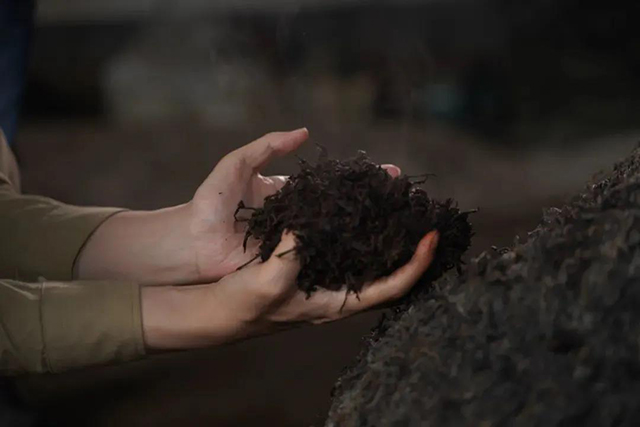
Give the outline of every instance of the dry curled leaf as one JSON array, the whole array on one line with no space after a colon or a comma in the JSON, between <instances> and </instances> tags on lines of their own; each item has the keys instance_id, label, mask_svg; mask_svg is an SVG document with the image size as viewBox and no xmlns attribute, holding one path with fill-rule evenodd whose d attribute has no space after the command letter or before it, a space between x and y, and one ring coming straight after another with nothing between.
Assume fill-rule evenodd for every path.
<instances>
[{"instance_id":1,"label":"dry curled leaf","mask_svg":"<svg viewBox=\"0 0 640 427\"><path fill-rule=\"evenodd\" d=\"M469 212L461 212L451 199L441 202L431 199L412 177L402 176L394 179L382 168L371 161L364 152L359 152L357 156L348 160L328 160L325 153L315 165L300 159L301 172L291 177L279 192L267 198L262 208L256 209L248 220L247 238L252 237L260 240L259 255L263 261L271 256L284 230L292 231L298 239L296 250L302 266L297 282L300 289L309 294L318 287L336 291L346 285L348 291L357 293L365 283L387 275L408 262L422 237L431 230L439 230L440 238L434 262L421 280L423 284L429 283L446 271L461 264L461 257L469 247L472 231L468 218ZM242 203L238 209L248 209Z\"/></svg>"}]
</instances>

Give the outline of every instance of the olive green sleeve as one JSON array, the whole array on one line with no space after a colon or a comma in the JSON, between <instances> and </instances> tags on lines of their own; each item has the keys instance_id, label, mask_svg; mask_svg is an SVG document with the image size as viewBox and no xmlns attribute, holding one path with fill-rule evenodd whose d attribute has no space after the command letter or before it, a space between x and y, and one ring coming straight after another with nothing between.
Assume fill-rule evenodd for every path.
<instances>
[{"instance_id":1,"label":"olive green sleeve","mask_svg":"<svg viewBox=\"0 0 640 427\"><path fill-rule=\"evenodd\" d=\"M0 280L0 375L14 375L22 373L60 372L69 369L92 365L127 361L144 355L144 344L141 319L140 300L140 287L136 284L124 282L93 281L25 283L9 280Z\"/></svg>"},{"instance_id":2,"label":"olive green sleeve","mask_svg":"<svg viewBox=\"0 0 640 427\"><path fill-rule=\"evenodd\" d=\"M27 372L57 372L76 367L129 360L145 354L141 322L140 293L138 284L109 281L77 281L68 283L39 280L71 280L75 261L84 244L100 224L121 209L73 207L47 198L20 194L20 177L15 158L8 147L0 129L0 375L10 375ZM32 283L20 282L9 278L27 281Z\"/></svg>"},{"instance_id":3,"label":"olive green sleeve","mask_svg":"<svg viewBox=\"0 0 640 427\"><path fill-rule=\"evenodd\" d=\"M69 206L44 197L18 195L8 184L0 185L0 258L0 277L34 281L41 277L51 280L72 280L74 264L81 249L93 232L108 218L121 210L110 208L92 208Z\"/></svg>"},{"instance_id":4,"label":"olive green sleeve","mask_svg":"<svg viewBox=\"0 0 640 427\"><path fill-rule=\"evenodd\" d=\"M35 281L42 277L51 280L72 280L74 263L82 247L93 232L108 218L123 209L78 207L68 205L43 197L22 195L19 191L19 173L12 154L0 131L0 278L15 278L20 280Z\"/></svg>"}]
</instances>

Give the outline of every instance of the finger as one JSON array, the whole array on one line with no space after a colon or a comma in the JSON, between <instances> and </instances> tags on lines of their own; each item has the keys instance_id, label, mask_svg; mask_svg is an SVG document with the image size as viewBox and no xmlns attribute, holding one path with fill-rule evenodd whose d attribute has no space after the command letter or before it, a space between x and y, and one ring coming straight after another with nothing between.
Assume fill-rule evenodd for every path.
<instances>
[{"instance_id":1,"label":"finger","mask_svg":"<svg viewBox=\"0 0 640 427\"><path fill-rule=\"evenodd\" d=\"M278 284L282 284L286 286L295 285L295 281L301 268L301 266L295 250L297 243L293 233L285 231L282 235L281 240L269 259L262 265L262 273L266 279Z\"/></svg>"},{"instance_id":2,"label":"finger","mask_svg":"<svg viewBox=\"0 0 640 427\"><path fill-rule=\"evenodd\" d=\"M270 176L271 179L273 183L273 193L274 193L280 190L286 183L289 179L289 176L283 175L279 175L277 176Z\"/></svg>"},{"instance_id":3,"label":"finger","mask_svg":"<svg viewBox=\"0 0 640 427\"><path fill-rule=\"evenodd\" d=\"M269 176L267 177L257 174L253 180L253 200L249 201L252 207L258 208L263 206L265 198L279 191L286 183L289 177L287 176Z\"/></svg>"},{"instance_id":4,"label":"finger","mask_svg":"<svg viewBox=\"0 0 640 427\"><path fill-rule=\"evenodd\" d=\"M263 198L267 196L275 193L281 189L285 185L289 178L290 177L285 175L263 176L258 174L256 182L257 188L257 193Z\"/></svg>"},{"instance_id":5,"label":"finger","mask_svg":"<svg viewBox=\"0 0 640 427\"><path fill-rule=\"evenodd\" d=\"M249 167L254 171L258 171L274 158L290 153L299 147L302 143L308 139L309 133L305 127L297 130L289 132L276 132L270 133L237 150L230 154L232 159Z\"/></svg>"},{"instance_id":6,"label":"finger","mask_svg":"<svg viewBox=\"0 0 640 427\"><path fill-rule=\"evenodd\" d=\"M217 194L221 197L219 206L225 210L230 206L236 206L241 199L252 177L272 158L286 154L296 149L308 138L309 134L306 128L290 132L277 132L268 134L257 140L228 154L217 164L209 178L205 181L205 185L198 190L205 194Z\"/></svg>"},{"instance_id":7,"label":"finger","mask_svg":"<svg viewBox=\"0 0 640 427\"><path fill-rule=\"evenodd\" d=\"M380 167L385 170L386 170L389 175L390 175L394 178L396 178L400 176L402 172L400 168L398 166L391 164L384 164Z\"/></svg>"},{"instance_id":8,"label":"finger","mask_svg":"<svg viewBox=\"0 0 640 427\"><path fill-rule=\"evenodd\" d=\"M355 311L366 309L376 306L388 301L400 298L406 294L427 270L434 258L436 248L438 243L439 235L437 231L432 231L425 236L419 243L413 256L409 262L386 278L380 279L364 287L359 295L359 299L351 296L347 301L345 308Z\"/></svg>"}]
</instances>

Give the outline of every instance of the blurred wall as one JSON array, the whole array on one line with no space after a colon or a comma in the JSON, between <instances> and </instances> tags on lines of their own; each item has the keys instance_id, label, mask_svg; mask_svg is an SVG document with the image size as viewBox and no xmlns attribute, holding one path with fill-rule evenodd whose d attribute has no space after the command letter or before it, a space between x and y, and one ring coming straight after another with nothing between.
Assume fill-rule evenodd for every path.
<instances>
[{"instance_id":1,"label":"blurred wall","mask_svg":"<svg viewBox=\"0 0 640 427\"><path fill-rule=\"evenodd\" d=\"M51 22L71 20L97 20L101 21L121 19L137 15L145 15L170 4L173 0L69 0L62 2L54 0L39 0L39 22ZM368 0L184 0L179 2L179 6L171 6L182 14L196 14L216 11L245 10L264 12L274 12L305 7L312 7L317 9L336 8L358 4L374 3ZM374 2L378 5L385 3L397 5L444 1L444 0L379 0Z\"/></svg>"}]
</instances>

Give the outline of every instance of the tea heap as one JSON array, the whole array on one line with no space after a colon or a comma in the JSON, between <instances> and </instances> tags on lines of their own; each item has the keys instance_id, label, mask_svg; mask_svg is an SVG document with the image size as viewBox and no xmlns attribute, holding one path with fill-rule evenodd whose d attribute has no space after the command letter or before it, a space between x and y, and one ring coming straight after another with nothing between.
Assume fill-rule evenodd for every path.
<instances>
[{"instance_id":1,"label":"tea heap","mask_svg":"<svg viewBox=\"0 0 640 427\"><path fill-rule=\"evenodd\" d=\"M445 277L435 283L432 292L421 295L412 302L411 309L384 321L371 338L357 362L344 372L336 388L326 427L409 426L636 426L640 417L640 180L640 148L626 160L618 164L610 175L591 185L563 208L547 210L540 225L524 243L517 242L510 251L489 251L472 261L462 277Z\"/></svg>"},{"instance_id":2,"label":"tea heap","mask_svg":"<svg viewBox=\"0 0 640 427\"><path fill-rule=\"evenodd\" d=\"M348 291L357 293L366 282L388 275L410 259L421 238L428 232L435 229L440 232L440 239L434 262L421 280L422 285L428 284L447 270L462 265L461 256L469 248L472 231L467 212L460 212L451 199L441 202L431 199L412 177L402 176L394 179L384 169L370 161L363 151L350 160L323 160L313 165L301 159L300 163L301 171L292 177L279 192L267 198L262 208L256 209L248 220L246 239L252 236L260 240L259 256L264 261L271 256L285 229L294 232L298 241L296 250L302 266L298 279L298 287L309 294L319 287L337 291L346 285ZM238 210L245 208L242 202Z\"/></svg>"}]
</instances>

